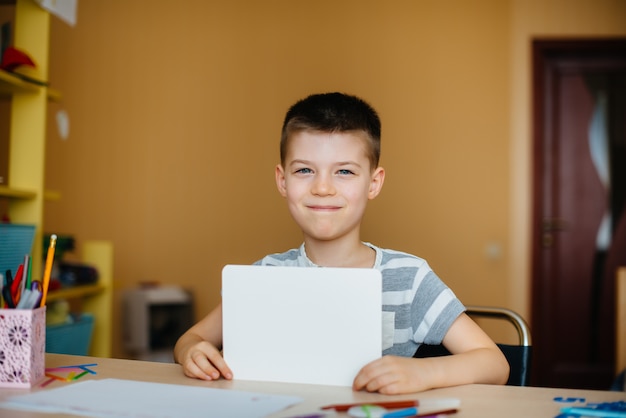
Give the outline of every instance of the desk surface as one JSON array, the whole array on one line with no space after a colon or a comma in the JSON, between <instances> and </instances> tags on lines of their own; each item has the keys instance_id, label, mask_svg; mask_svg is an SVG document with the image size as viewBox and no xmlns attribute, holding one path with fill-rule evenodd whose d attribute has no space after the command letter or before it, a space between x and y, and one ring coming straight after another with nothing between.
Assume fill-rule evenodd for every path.
<instances>
[{"instance_id":1,"label":"desk surface","mask_svg":"<svg viewBox=\"0 0 626 418\"><path fill-rule=\"evenodd\" d=\"M97 375L84 377L79 380L113 378L247 391L285 395L292 395L304 398L303 402L272 416L278 418L313 412L323 405L339 403L370 402L383 399L387 400L442 398L458 398L461 402L460 411L450 418L527 417L555 417L564 404L553 401L555 397L568 397L585 398L587 402L601 402L626 400L626 392L616 392L547 388L479 385L471 385L432 390L412 395L389 396L353 391L347 387L241 381L226 381L206 382L185 377L179 365L129 360L46 354L46 367L56 367L89 363L97 363ZM0 417L24 418L29 417L75 417L75 415L56 415L0 409ZM0 389L0 401L11 395L29 393L26 389ZM73 383L55 381L45 388L35 387L32 391L59 387ZM338 413L336 417L343 417L348 415Z\"/></svg>"}]
</instances>

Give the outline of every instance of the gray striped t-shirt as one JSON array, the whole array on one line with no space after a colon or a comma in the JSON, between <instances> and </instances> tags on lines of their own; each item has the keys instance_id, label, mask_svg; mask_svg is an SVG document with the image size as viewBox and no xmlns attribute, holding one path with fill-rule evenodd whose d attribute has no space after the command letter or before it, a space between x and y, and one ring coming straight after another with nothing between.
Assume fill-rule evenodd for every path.
<instances>
[{"instance_id":1,"label":"gray striped t-shirt","mask_svg":"<svg viewBox=\"0 0 626 418\"><path fill-rule=\"evenodd\" d=\"M383 355L395 355L412 357L420 344L440 344L452 324L465 309L461 302L431 269L425 260L413 255L393 250L379 248L369 243L363 243L376 251L375 268L381 271L383 282L382 308L383 322ZM259 265L317 267L306 255L304 244L297 249L292 249L286 252L268 255L253 264Z\"/></svg>"}]
</instances>

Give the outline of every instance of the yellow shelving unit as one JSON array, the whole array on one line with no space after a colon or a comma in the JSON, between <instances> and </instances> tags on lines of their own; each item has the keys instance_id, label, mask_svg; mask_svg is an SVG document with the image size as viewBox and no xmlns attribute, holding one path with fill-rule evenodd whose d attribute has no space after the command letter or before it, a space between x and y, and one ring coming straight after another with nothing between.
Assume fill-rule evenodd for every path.
<instances>
[{"instance_id":1,"label":"yellow shelving unit","mask_svg":"<svg viewBox=\"0 0 626 418\"><path fill-rule=\"evenodd\" d=\"M0 92L11 97L10 137L9 156L8 187L1 188L2 195L9 198L8 213L12 222L36 225L36 230L32 253L34 277L42 277L42 234L44 190L45 139L46 125L47 87L28 82L3 70L0 74ZM31 0L17 0L15 4L14 33L14 46L28 53L37 65L32 75L39 80L46 80L48 72L48 52L50 15Z\"/></svg>"},{"instance_id":2,"label":"yellow shelving unit","mask_svg":"<svg viewBox=\"0 0 626 418\"><path fill-rule=\"evenodd\" d=\"M44 200L49 199L59 199L59 193L44 190L45 139L47 104L49 100L59 100L61 96L59 92L40 84L27 81L13 74L0 70L0 97L11 98L8 186L0 186L0 198L8 200L8 215L13 223L36 225L35 235L31 254L33 262L33 277L42 277L43 250L42 245ZM81 298L84 311L93 313L95 318L91 355L111 357L112 257L112 244L105 241L90 241L83 245L83 260L98 268L100 278L98 285L81 287L49 293L49 300ZM36 68L27 75L37 80L47 81L50 15L32 0L16 0L14 22L14 46L28 54L36 64Z\"/></svg>"},{"instance_id":3,"label":"yellow shelving unit","mask_svg":"<svg viewBox=\"0 0 626 418\"><path fill-rule=\"evenodd\" d=\"M91 286L82 286L60 291L66 293L64 298L79 297L83 300L83 311L92 313L96 319L94 323L94 327L91 345L90 355L98 357L111 357L112 343L112 297L113 275L113 244L109 241L97 241L85 241L82 248L82 258L84 262L93 266L98 270L99 275L98 284Z\"/></svg>"}]
</instances>

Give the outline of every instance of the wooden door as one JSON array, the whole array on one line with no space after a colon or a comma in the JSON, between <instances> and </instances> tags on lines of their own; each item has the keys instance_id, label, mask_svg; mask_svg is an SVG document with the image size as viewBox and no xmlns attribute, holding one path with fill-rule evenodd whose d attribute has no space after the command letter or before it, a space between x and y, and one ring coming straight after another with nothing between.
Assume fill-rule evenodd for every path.
<instances>
[{"instance_id":1,"label":"wooden door","mask_svg":"<svg viewBox=\"0 0 626 418\"><path fill-rule=\"evenodd\" d=\"M531 384L541 386L608 389L614 377L615 341L615 277L617 265L626 263L625 239L626 219L624 212L626 197L626 39L610 40L546 40L533 42L534 134L532 268L532 326L534 355Z\"/></svg>"}]
</instances>

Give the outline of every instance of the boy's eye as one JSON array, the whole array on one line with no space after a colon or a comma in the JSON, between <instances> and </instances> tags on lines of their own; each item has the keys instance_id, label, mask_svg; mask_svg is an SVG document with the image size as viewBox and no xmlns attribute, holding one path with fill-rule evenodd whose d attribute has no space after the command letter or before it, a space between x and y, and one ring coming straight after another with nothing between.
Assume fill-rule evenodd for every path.
<instances>
[{"instance_id":1,"label":"boy's eye","mask_svg":"<svg viewBox=\"0 0 626 418\"><path fill-rule=\"evenodd\" d=\"M301 168L296 170L295 169L295 173L308 174L312 173L312 170L309 168Z\"/></svg>"},{"instance_id":2,"label":"boy's eye","mask_svg":"<svg viewBox=\"0 0 626 418\"><path fill-rule=\"evenodd\" d=\"M350 175L354 174L354 172L350 170L346 169L339 169L337 173L341 175Z\"/></svg>"}]
</instances>

